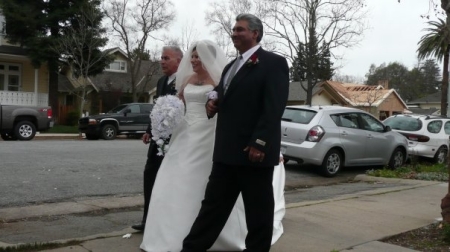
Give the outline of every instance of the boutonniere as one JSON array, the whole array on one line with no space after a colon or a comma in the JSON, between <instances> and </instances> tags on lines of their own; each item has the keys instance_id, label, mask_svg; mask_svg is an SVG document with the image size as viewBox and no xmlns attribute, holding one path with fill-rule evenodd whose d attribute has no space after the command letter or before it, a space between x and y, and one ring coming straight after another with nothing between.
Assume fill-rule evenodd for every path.
<instances>
[{"instance_id":1,"label":"boutonniere","mask_svg":"<svg viewBox=\"0 0 450 252\"><path fill-rule=\"evenodd\" d=\"M251 55L249 59L248 59L246 63L247 67L249 67L255 65L259 63L259 60L256 54L252 54L254 55Z\"/></svg>"}]
</instances>

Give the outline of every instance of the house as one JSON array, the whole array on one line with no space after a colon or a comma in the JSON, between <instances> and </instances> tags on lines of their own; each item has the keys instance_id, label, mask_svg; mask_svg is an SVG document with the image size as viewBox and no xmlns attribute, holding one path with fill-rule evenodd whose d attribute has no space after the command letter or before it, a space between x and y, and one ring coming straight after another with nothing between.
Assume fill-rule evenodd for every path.
<instances>
[{"instance_id":1,"label":"house","mask_svg":"<svg viewBox=\"0 0 450 252\"><path fill-rule=\"evenodd\" d=\"M368 112L382 120L390 115L404 113L408 106L405 103L394 89L388 89L388 82L383 82L376 86L348 83L344 83L333 81L325 81L318 84L314 87L312 95L312 105L337 105L358 108ZM299 83L296 85L294 81L290 86L290 91L288 103L293 104L304 104L306 97L306 92L302 89L298 90ZM292 94L292 92L299 92L303 91L304 99L300 93L300 95L296 94ZM298 103L302 101L303 103Z\"/></svg>"},{"instance_id":2,"label":"house","mask_svg":"<svg viewBox=\"0 0 450 252\"><path fill-rule=\"evenodd\" d=\"M132 102L131 72L128 63L127 54L119 48L107 49L111 55L114 55L114 61L109 64L101 74L88 78L86 87L87 91L86 102L83 111L86 114L94 114L106 112L122 103ZM59 75L59 83L60 123L66 123L67 114L73 111L79 111L81 99L79 93L81 87L78 80L74 78L70 69L66 69ZM151 102L156 92L156 86L157 80L163 75L158 62L143 60L138 74L136 80L136 89L138 93L140 102Z\"/></svg>"},{"instance_id":3,"label":"house","mask_svg":"<svg viewBox=\"0 0 450 252\"><path fill-rule=\"evenodd\" d=\"M27 57L27 53L26 49L20 47L9 43L5 40L4 25L5 21L4 17L0 13L0 104L5 105L49 106L49 99L48 95L49 91L49 73L47 65L44 64L37 68L32 65L31 60Z\"/></svg>"},{"instance_id":4,"label":"house","mask_svg":"<svg viewBox=\"0 0 450 252\"><path fill-rule=\"evenodd\" d=\"M306 104L306 100L307 96L306 92L303 88L302 85L306 87L306 82L300 83L302 82L291 82L289 86L289 93L288 98L287 105L301 105ZM317 85L313 87L313 89L312 93L314 94L320 89L320 85Z\"/></svg>"},{"instance_id":5,"label":"house","mask_svg":"<svg viewBox=\"0 0 450 252\"><path fill-rule=\"evenodd\" d=\"M418 99L408 102L407 104L410 111L417 114L434 115L440 115L441 111L441 98L442 92L440 91L435 93L434 93Z\"/></svg>"}]
</instances>

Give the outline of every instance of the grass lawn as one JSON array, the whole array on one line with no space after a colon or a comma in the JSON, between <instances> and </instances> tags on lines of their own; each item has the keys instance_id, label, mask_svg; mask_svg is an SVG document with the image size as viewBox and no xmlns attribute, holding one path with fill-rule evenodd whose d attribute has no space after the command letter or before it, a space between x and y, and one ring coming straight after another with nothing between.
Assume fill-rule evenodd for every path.
<instances>
[{"instance_id":1,"label":"grass lawn","mask_svg":"<svg viewBox=\"0 0 450 252\"><path fill-rule=\"evenodd\" d=\"M78 126L74 126L58 125L54 125L54 127L53 127L44 133L78 133Z\"/></svg>"}]
</instances>

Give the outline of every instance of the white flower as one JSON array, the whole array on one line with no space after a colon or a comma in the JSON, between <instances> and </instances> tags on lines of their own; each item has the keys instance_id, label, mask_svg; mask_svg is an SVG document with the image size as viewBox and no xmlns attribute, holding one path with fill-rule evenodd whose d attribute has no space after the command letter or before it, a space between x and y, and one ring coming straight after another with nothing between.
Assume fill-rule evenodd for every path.
<instances>
[{"instance_id":1,"label":"white flower","mask_svg":"<svg viewBox=\"0 0 450 252\"><path fill-rule=\"evenodd\" d=\"M184 103L177 97L173 95L166 95L168 96L159 97L156 101L155 106L154 106L150 115L151 120L152 132L152 138L156 143L158 147L158 155L163 155L167 152L168 148L168 140L173 131L178 125L181 121L184 115Z\"/></svg>"},{"instance_id":2,"label":"white flower","mask_svg":"<svg viewBox=\"0 0 450 252\"><path fill-rule=\"evenodd\" d=\"M212 91L206 93L206 94L208 98L209 99L214 100L218 99L218 93L216 91L212 90Z\"/></svg>"}]
</instances>

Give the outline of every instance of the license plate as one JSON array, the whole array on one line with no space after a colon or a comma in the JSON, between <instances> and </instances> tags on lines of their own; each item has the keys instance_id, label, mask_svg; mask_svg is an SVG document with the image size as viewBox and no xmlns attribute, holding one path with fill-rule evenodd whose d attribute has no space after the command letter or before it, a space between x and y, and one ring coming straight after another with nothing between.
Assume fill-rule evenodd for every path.
<instances>
[{"instance_id":1,"label":"license plate","mask_svg":"<svg viewBox=\"0 0 450 252\"><path fill-rule=\"evenodd\" d=\"M281 146L280 149L281 154L285 154L286 152L286 147L285 146Z\"/></svg>"}]
</instances>

